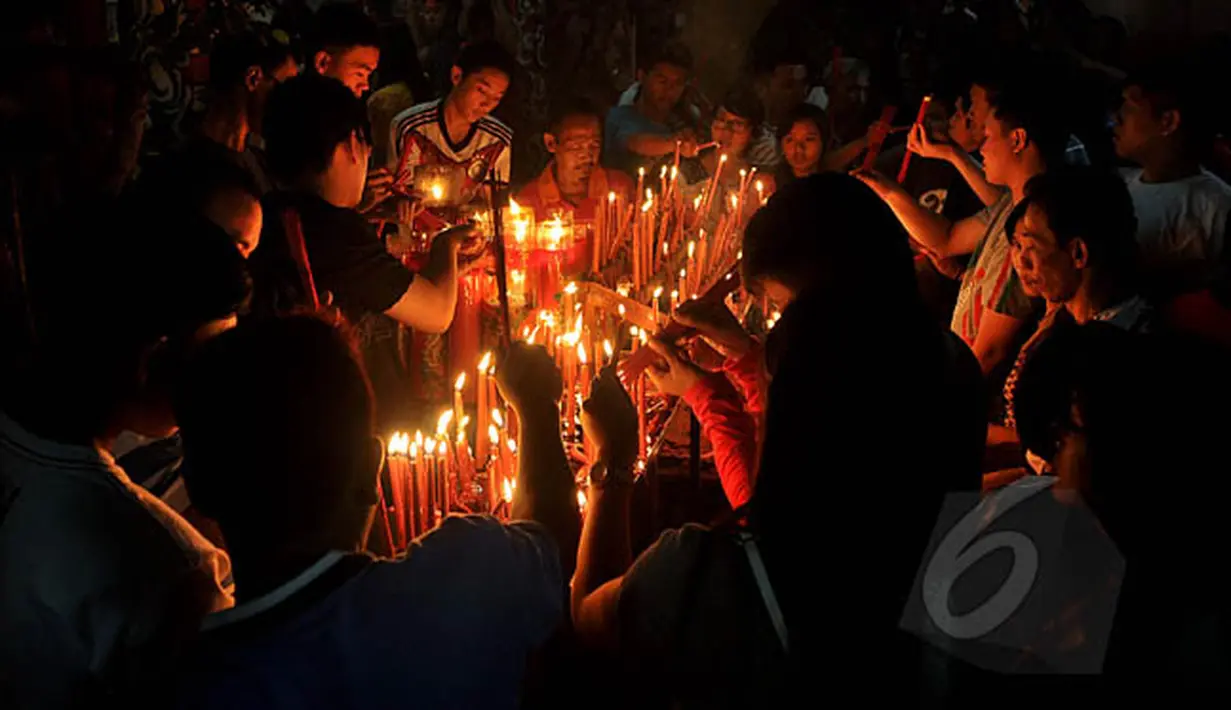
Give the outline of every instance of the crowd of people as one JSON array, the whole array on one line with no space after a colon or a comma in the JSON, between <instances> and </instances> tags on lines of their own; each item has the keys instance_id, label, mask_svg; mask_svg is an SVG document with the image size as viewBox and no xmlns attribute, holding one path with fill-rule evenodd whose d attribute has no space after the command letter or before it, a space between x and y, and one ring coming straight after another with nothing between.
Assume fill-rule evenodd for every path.
<instances>
[{"instance_id":1,"label":"crowd of people","mask_svg":"<svg viewBox=\"0 0 1231 710\"><path fill-rule=\"evenodd\" d=\"M712 103L695 93L691 51L671 41L642 59L636 82L610 107L581 96L558 96L541 141L550 161L531 180L513 186L513 129L493 115L519 75L515 59L492 38L467 42L450 61L447 90L436 98L401 33L392 40L355 4L325 4L297 48L256 27L216 38L210 57L210 101L193 134L171 152L123 165L67 209L29 221L4 269L6 353L0 400L0 706L244 708L608 706L765 707L821 703L844 685L868 700L947 705L1128 697L1225 685L1231 660L1221 518L1231 339L1231 188L1209 168L1222 118L1195 51L1150 57L1120 73L1109 54L1057 53L1035 17L934 9L945 37L995 29L996 41L938 49L934 36L901 34L901 67L835 52L823 68L772 12L743 78ZM737 184L754 167L766 198L742 232L742 288L782 317L761 337L722 304L686 302L672 316L689 336L648 341L658 358L647 372L658 392L682 398L699 420L730 509L723 517L667 530L647 549L634 550L631 529L641 444L636 411L614 365L597 374L579 419L596 454L579 516L575 475L560 432L561 374L544 347L513 341L502 347L496 382L518 423L516 491L508 524L486 515L449 516L397 558L370 552L389 423L424 419L439 383L409 372L408 360L440 373L474 345L459 323L485 320L499 263L476 227L423 192L423 175L446 175L453 204L506 201L591 219L599 205L671 165L685 184ZM910 628L905 618L951 493L994 496L1041 480L1054 486L1054 510L1032 522L1040 538L1068 540L1058 511L1087 510L1121 561L1111 582L1071 566L1070 550L1049 548L1041 568L1079 581L1009 626L1023 641L982 661ZM1074 86L1092 71L1122 92L1116 107L1091 120ZM1098 648L1100 674L1068 677L1064 659ZM1096 628L1085 613L1095 603L1114 606L1111 628ZM571 268L589 264L583 243Z\"/></svg>"}]
</instances>

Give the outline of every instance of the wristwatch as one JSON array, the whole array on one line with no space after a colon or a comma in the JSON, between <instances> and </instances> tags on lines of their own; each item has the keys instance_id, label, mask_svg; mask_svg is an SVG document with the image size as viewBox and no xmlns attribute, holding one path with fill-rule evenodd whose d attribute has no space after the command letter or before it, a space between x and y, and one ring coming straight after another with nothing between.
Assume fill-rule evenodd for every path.
<instances>
[{"instance_id":1,"label":"wristwatch","mask_svg":"<svg viewBox=\"0 0 1231 710\"><path fill-rule=\"evenodd\" d=\"M620 466L612 465L605 461L599 460L591 466L589 476L589 484L592 488L599 489L618 486L631 486L635 480L633 466Z\"/></svg>"}]
</instances>

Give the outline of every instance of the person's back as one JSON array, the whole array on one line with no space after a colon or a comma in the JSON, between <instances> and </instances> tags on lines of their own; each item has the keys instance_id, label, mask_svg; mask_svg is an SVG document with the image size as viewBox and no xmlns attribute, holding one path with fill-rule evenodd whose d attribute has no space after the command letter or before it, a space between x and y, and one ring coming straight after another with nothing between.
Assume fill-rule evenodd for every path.
<instances>
[{"instance_id":1,"label":"person's back","mask_svg":"<svg viewBox=\"0 0 1231 710\"><path fill-rule=\"evenodd\" d=\"M228 558L165 504L130 481L106 448L115 434L127 428L158 437L174 429L164 402L183 352L218 328L225 328L245 294L242 259L220 230L182 226L180 242L134 245L129 223L112 221L104 210L84 212L112 228L112 240L69 248L56 272L39 272L39 350L33 364L6 381L0 421L0 672L0 696L8 707L65 707L138 699L155 689L178 647L205 614L231 605ZM157 266L152 275L140 269Z\"/></svg>"},{"instance_id":2,"label":"person's back","mask_svg":"<svg viewBox=\"0 0 1231 710\"><path fill-rule=\"evenodd\" d=\"M557 550L545 528L532 522L505 525L489 517L453 517L412 545L405 558L380 561L359 553L373 520L382 449L372 435L371 391L352 347L334 326L308 316L245 323L203 351L177 409L184 423L187 487L199 509L217 520L236 566L237 606L206 618L191 660L183 666L177 703L186 708L369 708L414 705L422 707L516 707L527 655L554 630L562 613L563 583Z\"/></svg>"},{"instance_id":3,"label":"person's back","mask_svg":"<svg viewBox=\"0 0 1231 710\"><path fill-rule=\"evenodd\" d=\"M553 549L546 554L541 530L502 525L492 517L454 517L418 541L404 559L378 560L356 553L331 553L293 580L263 596L207 618L197 648L187 660L180 708L395 708L412 702L416 707L516 707L527 654L551 633L561 612L560 591L546 580L560 575ZM541 578L529 579L522 561L542 570Z\"/></svg>"}]
</instances>

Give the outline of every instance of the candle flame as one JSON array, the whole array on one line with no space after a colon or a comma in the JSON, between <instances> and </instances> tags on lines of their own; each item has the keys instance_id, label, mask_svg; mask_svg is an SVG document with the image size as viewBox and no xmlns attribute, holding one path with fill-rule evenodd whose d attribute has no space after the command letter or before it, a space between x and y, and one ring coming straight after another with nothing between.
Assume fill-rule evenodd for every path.
<instances>
[{"instance_id":1,"label":"candle flame","mask_svg":"<svg viewBox=\"0 0 1231 710\"><path fill-rule=\"evenodd\" d=\"M737 258L738 260L742 260L742 255L743 257L742 250L741 250L737 252Z\"/></svg>"},{"instance_id":2,"label":"candle flame","mask_svg":"<svg viewBox=\"0 0 1231 710\"><path fill-rule=\"evenodd\" d=\"M644 213L648 212L652 209L653 205L652 199L643 203L641 210Z\"/></svg>"},{"instance_id":3,"label":"candle flame","mask_svg":"<svg viewBox=\"0 0 1231 710\"><path fill-rule=\"evenodd\" d=\"M577 293L578 289L576 282L569 282L564 289L564 293L572 295Z\"/></svg>"},{"instance_id":4,"label":"candle flame","mask_svg":"<svg viewBox=\"0 0 1231 710\"><path fill-rule=\"evenodd\" d=\"M665 241L663 243L663 252L664 256L670 255L669 254L669 242Z\"/></svg>"},{"instance_id":5,"label":"candle flame","mask_svg":"<svg viewBox=\"0 0 1231 710\"><path fill-rule=\"evenodd\" d=\"M447 432L448 426L452 422L454 414L451 409L447 409L439 416L436 430L438 435L442 435Z\"/></svg>"},{"instance_id":6,"label":"candle flame","mask_svg":"<svg viewBox=\"0 0 1231 710\"><path fill-rule=\"evenodd\" d=\"M407 454L410 446L409 435L402 433L396 432L391 435L388 445L387 451L390 456L403 455Z\"/></svg>"},{"instance_id":7,"label":"candle flame","mask_svg":"<svg viewBox=\"0 0 1231 710\"><path fill-rule=\"evenodd\" d=\"M514 217L518 217L521 211L521 207L515 199L510 198L509 203L509 211L510 215Z\"/></svg>"},{"instance_id":8,"label":"candle flame","mask_svg":"<svg viewBox=\"0 0 1231 710\"><path fill-rule=\"evenodd\" d=\"M666 177L668 170L667 166L663 165L660 172L660 179Z\"/></svg>"},{"instance_id":9,"label":"candle flame","mask_svg":"<svg viewBox=\"0 0 1231 710\"><path fill-rule=\"evenodd\" d=\"M470 422L470 418L469 415L463 415L459 424L459 430L466 428Z\"/></svg>"},{"instance_id":10,"label":"candle flame","mask_svg":"<svg viewBox=\"0 0 1231 710\"><path fill-rule=\"evenodd\" d=\"M416 431L415 438L415 443L419 448L423 448L424 444L424 439L422 431Z\"/></svg>"},{"instance_id":11,"label":"candle flame","mask_svg":"<svg viewBox=\"0 0 1231 710\"><path fill-rule=\"evenodd\" d=\"M739 172L741 179L746 178L748 173L746 169L741 168Z\"/></svg>"},{"instance_id":12,"label":"candle flame","mask_svg":"<svg viewBox=\"0 0 1231 710\"><path fill-rule=\"evenodd\" d=\"M641 166L638 170L639 177L644 177L645 173L645 168Z\"/></svg>"},{"instance_id":13,"label":"candle flame","mask_svg":"<svg viewBox=\"0 0 1231 710\"><path fill-rule=\"evenodd\" d=\"M617 308L619 316L622 318L625 316L626 310L625 306L622 304L618 304L618 308Z\"/></svg>"},{"instance_id":14,"label":"candle flame","mask_svg":"<svg viewBox=\"0 0 1231 710\"><path fill-rule=\"evenodd\" d=\"M436 450L437 442L435 438L429 438L425 443L424 450L426 455L430 456L434 455Z\"/></svg>"},{"instance_id":15,"label":"candle flame","mask_svg":"<svg viewBox=\"0 0 1231 710\"><path fill-rule=\"evenodd\" d=\"M614 191L610 191L608 195L608 202L613 204L616 200L616 194Z\"/></svg>"},{"instance_id":16,"label":"candle flame","mask_svg":"<svg viewBox=\"0 0 1231 710\"><path fill-rule=\"evenodd\" d=\"M629 328L630 335L633 337L637 337L639 330L637 326L634 325Z\"/></svg>"},{"instance_id":17,"label":"candle flame","mask_svg":"<svg viewBox=\"0 0 1231 710\"><path fill-rule=\"evenodd\" d=\"M699 210L703 199L703 195L699 195L693 200L694 210Z\"/></svg>"},{"instance_id":18,"label":"candle flame","mask_svg":"<svg viewBox=\"0 0 1231 710\"><path fill-rule=\"evenodd\" d=\"M458 375L454 387L455 391L459 392L463 391L465 386L466 380L466 374L467 373L463 372Z\"/></svg>"},{"instance_id":19,"label":"candle flame","mask_svg":"<svg viewBox=\"0 0 1231 710\"><path fill-rule=\"evenodd\" d=\"M653 193L650 188L646 188L645 193L647 201L651 203L653 202Z\"/></svg>"},{"instance_id":20,"label":"candle flame","mask_svg":"<svg viewBox=\"0 0 1231 710\"><path fill-rule=\"evenodd\" d=\"M455 441L455 442L459 447L464 445L468 443L465 431L459 428Z\"/></svg>"},{"instance_id":21,"label":"candle flame","mask_svg":"<svg viewBox=\"0 0 1231 710\"><path fill-rule=\"evenodd\" d=\"M755 166L751 168L751 172L749 174L750 177L754 176L757 172L757 166L756 168Z\"/></svg>"},{"instance_id":22,"label":"candle flame","mask_svg":"<svg viewBox=\"0 0 1231 710\"><path fill-rule=\"evenodd\" d=\"M439 201L443 199L444 192L442 186L439 184L433 184L430 189L433 200Z\"/></svg>"},{"instance_id":23,"label":"candle flame","mask_svg":"<svg viewBox=\"0 0 1231 710\"><path fill-rule=\"evenodd\" d=\"M577 346L577 353L579 361L582 365L587 365L587 354L585 349L584 344L579 342Z\"/></svg>"},{"instance_id":24,"label":"candle flame","mask_svg":"<svg viewBox=\"0 0 1231 710\"><path fill-rule=\"evenodd\" d=\"M664 290L664 287L658 286L653 293L653 298L656 300L660 298Z\"/></svg>"},{"instance_id":25,"label":"candle flame","mask_svg":"<svg viewBox=\"0 0 1231 710\"><path fill-rule=\"evenodd\" d=\"M490 424L487 433L490 441L493 446L498 446L500 439L499 431L495 424Z\"/></svg>"},{"instance_id":26,"label":"candle flame","mask_svg":"<svg viewBox=\"0 0 1231 710\"><path fill-rule=\"evenodd\" d=\"M720 163L724 163L728 161L728 155L724 154L723 153L720 157Z\"/></svg>"},{"instance_id":27,"label":"candle flame","mask_svg":"<svg viewBox=\"0 0 1231 710\"><path fill-rule=\"evenodd\" d=\"M502 491L503 500L507 503L511 504L513 497L513 487L507 478L503 480Z\"/></svg>"},{"instance_id":28,"label":"candle flame","mask_svg":"<svg viewBox=\"0 0 1231 710\"><path fill-rule=\"evenodd\" d=\"M647 332L643 329L639 334L639 338L642 345L647 344L648 340Z\"/></svg>"},{"instance_id":29,"label":"candle flame","mask_svg":"<svg viewBox=\"0 0 1231 710\"><path fill-rule=\"evenodd\" d=\"M739 205L739 200L738 195L733 194L730 201L733 209L738 209Z\"/></svg>"},{"instance_id":30,"label":"candle flame","mask_svg":"<svg viewBox=\"0 0 1231 710\"><path fill-rule=\"evenodd\" d=\"M526 339L527 344L534 345L541 326L537 324L532 331L531 331Z\"/></svg>"},{"instance_id":31,"label":"candle flame","mask_svg":"<svg viewBox=\"0 0 1231 710\"><path fill-rule=\"evenodd\" d=\"M671 168L670 174L673 181L677 179L678 173L678 167L674 165Z\"/></svg>"},{"instance_id":32,"label":"candle flame","mask_svg":"<svg viewBox=\"0 0 1231 710\"><path fill-rule=\"evenodd\" d=\"M679 273L680 278L685 278L686 276L686 269L682 268Z\"/></svg>"},{"instance_id":33,"label":"candle flame","mask_svg":"<svg viewBox=\"0 0 1231 710\"><path fill-rule=\"evenodd\" d=\"M606 355L609 359L613 357L614 353L612 343L608 340L603 340L603 348Z\"/></svg>"},{"instance_id":34,"label":"candle flame","mask_svg":"<svg viewBox=\"0 0 1231 710\"><path fill-rule=\"evenodd\" d=\"M503 416L501 412L498 408L493 408L491 412L491 418L495 425L501 428L505 427L505 422Z\"/></svg>"},{"instance_id":35,"label":"candle flame","mask_svg":"<svg viewBox=\"0 0 1231 710\"><path fill-rule=\"evenodd\" d=\"M758 180L755 185L755 187L758 193L762 193L764 189L764 185L762 181Z\"/></svg>"},{"instance_id":36,"label":"candle flame","mask_svg":"<svg viewBox=\"0 0 1231 710\"><path fill-rule=\"evenodd\" d=\"M522 330L522 335L523 339L528 339L530 335L531 331L529 326L524 326ZM479 369L482 369L481 365Z\"/></svg>"},{"instance_id":37,"label":"candle flame","mask_svg":"<svg viewBox=\"0 0 1231 710\"><path fill-rule=\"evenodd\" d=\"M489 369L493 355L493 353L489 351L484 354L479 363L478 368L481 374Z\"/></svg>"},{"instance_id":38,"label":"candle flame","mask_svg":"<svg viewBox=\"0 0 1231 710\"><path fill-rule=\"evenodd\" d=\"M511 438L506 440L506 444L509 449L511 453L516 453L517 449L517 445L515 441Z\"/></svg>"},{"instance_id":39,"label":"candle flame","mask_svg":"<svg viewBox=\"0 0 1231 710\"><path fill-rule=\"evenodd\" d=\"M413 460L417 460L419 453L419 446L415 443L411 443L408 448L408 456Z\"/></svg>"},{"instance_id":40,"label":"candle flame","mask_svg":"<svg viewBox=\"0 0 1231 710\"><path fill-rule=\"evenodd\" d=\"M671 298L673 301L678 300L679 295L679 291L674 289L671 293Z\"/></svg>"},{"instance_id":41,"label":"candle flame","mask_svg":"<svg viewBox=\"0 0 1231 710\"><path fill-rule=\"evenodd\" d=\"M691 240L688 243L687 255L690 260L694 258L695 253L696 245L695 241Z\"/></svg>"},{"instance_id":42,"label":"candle flame","mask_svg":"<svg viewBox=\"0 0 1231 710\"><path fill-rule=\"evenodd\" d=\"M587 504L587 497L584 491L579 489L577 492L577 498L579 509L583 512L585 511Z\"/></svg>"}]
</instances>

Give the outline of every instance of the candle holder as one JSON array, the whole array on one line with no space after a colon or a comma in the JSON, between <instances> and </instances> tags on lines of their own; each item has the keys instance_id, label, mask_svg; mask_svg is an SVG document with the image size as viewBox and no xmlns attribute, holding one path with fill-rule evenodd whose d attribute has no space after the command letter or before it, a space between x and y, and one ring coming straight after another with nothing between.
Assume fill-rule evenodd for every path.
<instances>
[{"instance_id":1,"label":"candle holder","mask_svg":"<svg viewBox=\"0 0 1231 710\"><path fill-rule=\"evenodd\" d=\"M458 204L460 200L460 194L461 182L455 174L456 170L451 166L433 165L419 167L415 172L413 185L422 205L431 208L437 208Z\"/></svg>"},{"instance_id":2,"label":"candle holder","mask_svg":"<svg viewBox=\"0 0 1231 710\"><path fill-rule=\"evenodd\" d=\"M502 212L502 228L507 249L523 253L531 250L534 246L532 238L535 234L535 213L532 208L518 204L515 200L510 199L508 208Z\"/></svg>"},{"instance_id":3,"label":"candle holder","mask_svg":"<svg viewBox=\"0 0 1231 710\"><path fill-rule=\"evenodd\" d=\"M537 226L537 235L536 244L537 248L546 251L563 251L573 248L575 237L573 217L572 212L556 212L549 220L540 222Z\"/></svg>"}]
</instances>

